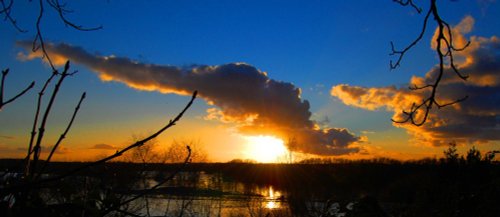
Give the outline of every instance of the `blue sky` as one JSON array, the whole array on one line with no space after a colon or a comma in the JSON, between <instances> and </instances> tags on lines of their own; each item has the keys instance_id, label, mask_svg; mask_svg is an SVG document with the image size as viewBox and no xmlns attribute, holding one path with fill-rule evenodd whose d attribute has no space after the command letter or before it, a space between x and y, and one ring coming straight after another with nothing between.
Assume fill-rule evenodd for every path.
<instances>
[{"instance_id":1,"label":"blue sky","mask_svg":"<svg viewBox=\"0 0 500 217\"><path fill-rule=\"evenodd\" d=\"M390 120L392 112L382 109L371 111L346 105L329 94L334 85L345 84L367 87L406 86L413 75L423 76L437 61L430 45L433 28L425 35L424 40L407 55L397 70L389 70L390 40L398 47L405 46L420 32L423 17L409 7L403 7L389 1L227 1L72 1L67 5L75 11L67 16L74 22L88 27L103 26L102 30L87 32L76 31L63 25L48 7L42 22L46 42L63 43L81 47L93 55L125 57L143 63L187 67L191 65L218 65L244 62L266 73L270 79L291 83L302 90L301 98L310 101L312 120L319 121L328 118L328 127L346 128L355 135L368 137L365 144L380 150L374 156L388 155L402 158L428 156L441 152L442 148L424 147L409 144L412 137L407 134L405 129L394 127ZM130 134L146 134L157 128L180 109L189 98L183 96L136 90L117 82L103 82L84 65L75 64L78 74L66 82L53 120L54 138L59 132L82 91L87 91L88 97L67 143L68 150L82 150L96 144L112 144L117 147L131 140ZM11 67L6 94L15 92L32 80L42 83L51 70L39 60L21 61L16 57L23 49L15 45L15 40L33 40L37 6L34 2L15 2L13 14L21 28L27 29L28 33L19 33L6 21L0 27L1 40L0 67ZM189 138L199 139L215 160L228 160L234 158L251 158L240 151L242 139L234 135L234 125L204 119L210 106L200 98L183 122L160 140L166 143L172 138ZM489 37L500 34L498 14L500 7L496 1L442 1L439 5L442 18L455 26L468 14L476 20L471 35ZM13 153L21 147L28 134L37 88L11 106L4 109L0 114L0 130L0 135L16 138L0 140L1 147ZM426 11L428 1L417 1ZM209 135L225 136L229 139L215 139ZM91 138L87 143L81 138Z\"/></svg>"}]
</instances>

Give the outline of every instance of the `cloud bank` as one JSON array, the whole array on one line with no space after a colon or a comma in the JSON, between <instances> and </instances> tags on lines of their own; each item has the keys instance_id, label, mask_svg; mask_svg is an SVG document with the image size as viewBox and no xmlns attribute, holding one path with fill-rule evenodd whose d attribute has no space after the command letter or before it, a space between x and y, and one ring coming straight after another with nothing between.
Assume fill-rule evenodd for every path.
<instances>
[{"instance_id":1,"label":"cloud bank","mask_svg":"<svg viewBox=\"0 0 500 217\"><path fill-rule=\"evenodd\" d=\"M418 142L436 145L445 145L452 140L461 143L480 143L500 140L500 39L495 36L488 38L474 36L470 38L471 44L468 48L461 52L456 52L456 58L460 60L459 70L462 74L469 75L469 79L465 82L458 78L451 69L447 68L438 90L438 101L442 103L451 102L467 95L468 99L463 102L440 109L432 110L427 123L420 127L409 124L394 124L395 126L404 128L416 138ZM393 119L401 121L404 117L401 111L410 108L413 102L420 102L428 96L428 90L411 91L407 88L398 88L394 86L382 87L362 87L343 84L332 87L331 95L338 98L345 104L369 110L384 109L394 112ZM452 30L456 47L467 44L464 35L472 30L474 19L468 16ZM435 80L435 77L440 69L436 66L426 73L425 77L414 76L410 82L410 86L421 86ZM431 43L431 47L435 47L435 43Z\"/></svg>"},{"instance_id":2,"label":"cloud bank","mask_svg":"<svg viewBox=\"0 0 500 217\"><path fill-rule=\"evenodd\" d=\"M215 66L201 65L196 65L188 67L181 67L140 63L127 58L110 56L100 56L91 54L81 48L65 44L47 44L47 50L55 64L64 64L67 59L86 66L96 73L103 81L115 81L123 83L135 89L187 95L191 94L194 90L198 90L199 96L215 107L208 110L207 119L214 119L237 124L239 132L248 135L274 135L286 140L293 137L297 143L289 149L300 152L321 155L340 155L358 152L359 148L354 146L361 139L345 129L335 128L327 128L321 129L311 118L309 102L300 98L301 90L290 83L270 79L265 72L245 63L233 63ZM41 53L30 53L26 55L21 54L20 58L26 59L41 58ZM31 42L18 42L18 44L29 51Z\"/></svg>"}]
</instances>

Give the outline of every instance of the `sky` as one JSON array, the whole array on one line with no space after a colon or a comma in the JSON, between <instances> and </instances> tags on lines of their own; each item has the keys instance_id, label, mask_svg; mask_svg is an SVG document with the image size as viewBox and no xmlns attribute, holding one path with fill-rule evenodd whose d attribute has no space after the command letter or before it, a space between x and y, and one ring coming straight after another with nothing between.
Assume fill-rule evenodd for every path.
<instances>
[{"instance_id":1,"label":"sky","mask_svg":"<svg viewBox=\"0 0 500 217\"><path fill-rule=\"evenodd\" d=\"M440 156L448 143L455 142L462 153L473 145L483 151L500 150L499 122L500 88L500 21L496 15L500 10L500 4L494 0L439 1L438 7L442 18L452 25L456 46L471 40L471 46L456 55L460 70L471 76L467 82L458 81L448 69L438 98L444 101L469 96L465 102L432 112L428 123L420 127L393 123L390 118L400 118L402 110L425 98L425 92L408 91L408 85L427 83L435 78L438 59L431 43L436 25L431 22L422 40L406 54L399 68L390 71L391 40L398 49L407 45L420 34L424 15L416 13L415 9L387 1L227 1L71 1L66 5L74 12L66 14L69 20L85 27L103 27L95 31L77 31L64 25L48 4L40 24L50 57L59 68L69 58L72 70L79 71L64 82L50 117L43 145L47 151L64 130L82 92L87 94L73 126L54 157L58 160L91 160L108 155L133 142L135 138L144 137L159 129L177 114L189 100L191 92L198 90L199 96L180 122L157 139L158 152L174 141L193 141L208 154L212 162L224 162L234 159L251 159L263 162L272 162L291 151L301 157L337 157L349 159L387 157L405 160ZM17 31L7 20L0 25L0 68L11 68L5 86L5 98L12 96L32 81L36 82L35 88L0 111L0 158L23 157L26 153L38 92L51 73L50 66L40 58L40 53L31 53L31 43L36 32L35 24L39 7L35 2L15 2L11 14L25 33ZM428 1L416 1L425 12L429 8Z\"/></svg>"}]
</instances>

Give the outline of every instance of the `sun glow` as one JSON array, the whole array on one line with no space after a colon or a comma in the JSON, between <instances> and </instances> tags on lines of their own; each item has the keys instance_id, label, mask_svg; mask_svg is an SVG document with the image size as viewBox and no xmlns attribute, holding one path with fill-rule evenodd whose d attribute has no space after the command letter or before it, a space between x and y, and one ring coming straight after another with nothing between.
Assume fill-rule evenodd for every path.
<instances>
[{"instance_id":1,"label":"sun glow","mask_svg":"<svg viewBox=\"0 0 500 217\"><path fill-rule=\"evenodd\" d=\"M264 136L245 136L248 145L247 152L248 157L262 163L269 163L278 162L278 158L283 156L287 153L287 149L284 144L283 140L272 136Z\"/></svg>"}]
</instances>

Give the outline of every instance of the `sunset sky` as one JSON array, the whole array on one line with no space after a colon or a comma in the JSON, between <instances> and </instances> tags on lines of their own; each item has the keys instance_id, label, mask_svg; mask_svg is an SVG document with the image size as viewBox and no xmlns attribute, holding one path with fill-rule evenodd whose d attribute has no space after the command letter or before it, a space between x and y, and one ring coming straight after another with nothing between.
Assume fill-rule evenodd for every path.
<instances>
[{"instance_id":1,"label":"sunset sky","mask_svg":"<svg viewBox=\"0 0 500 217\"><path fill-rule=\"evenodd\" d=\"M400 117L401 110L423 98L422 93L408 91L408 85L427 81L433 74L438 60L430 42L436 27L433 19L421 42L405 55L400 68L389 70L391 40L398 49L406 46L419 34L424 16L410 7L403 7L391 1L187 1L72 1L67 6L75 11L67 15L73 22L88 27L103 26L100 30L87 32L77 31L65 26L51 9L47 7L42 22L43 35L54 63L59 64L69 58L72 62L71 69L79 71L64 82L49 122L44 147L52 146L64 129L81 94L86 90L87 96L71 130L56 155L55 160L91 160L110 154L132 142L134 137L146 136L160 128L178 113L190 99L189 95L195 90L199 90L199 97L178 124L158 137L158 151L174 141L196 141L207 153L211 161L224 162L233 159L252 159L262 162L271 162L287 152L282 145L293 138L296 142L291 149L308 157L323 156L351 158L389 157L399 159L417 159L425 157L440 157L448 142L455 141L462 152L474 145L483 151L500 150L500 38L500 4L494 0L458 1L439 1L440 16L452 26L457 46L471 40L471 46L456 55L460 70L471 77L466 83L445 76L439 98L445 101L469 96L468 101L433 112L428 123L421 127L393 124L391 117ZM51 71L35 52L30 54L39 4L25 1L15 2L12 15L27 33L20 33L6 20L0 26L0 68L11 68L6 82L5 97L9 98L34 80L36 87L21 98L0 111L0 158L21 157L26 153L38 92ZM429 1L416 1L425 12Z\"/></svg>"}]
</instances>

